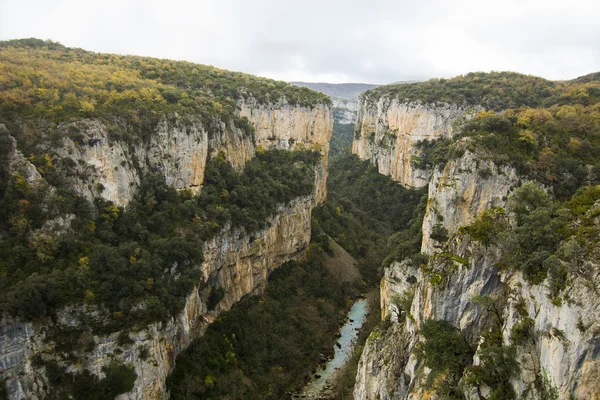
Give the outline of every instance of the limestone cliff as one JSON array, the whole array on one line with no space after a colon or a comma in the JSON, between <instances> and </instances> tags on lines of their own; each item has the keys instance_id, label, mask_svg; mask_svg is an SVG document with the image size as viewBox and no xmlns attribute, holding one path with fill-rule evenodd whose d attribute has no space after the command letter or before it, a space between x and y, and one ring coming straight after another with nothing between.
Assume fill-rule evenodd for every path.
<instances>
[{"instance_id":1,"label":"limestone cliff","mask_svg":"<svg viewBox=\"0 0 600 400\"><path fill-rule=\"evenodd\" d=\"M356 123L357 119L358 107L358 100L354 99L332 98L334 110L334 122L341 124L352 124Z\"/></svg>"},{"instance_id":2,"label":"limestone cliff","mask_svg":"<svg viewBox=\"0 0 600 400\"><path fill-rule=\"evenodd\" d=\"M247 161L253 158L257 145L267 150L272 149L291 150L301 148L316 150L323 155L316 182L318 203L324 201L326 194L326 176L329 142L332 131L332 114L330 106L321 104L312 108L291 106L284 100L267 106L250 99L240 102L239 116L247 118L255 132L249 133L238 127L231 121L213 121L210 128L197 117L173 114L163 116L145 142L138 139L125 140L110 133L111 128L99 120L92 119L63 124L58 127L61 139L59 144L51 147L61 158L72 159L74 170L70 177L72 188L89 200L100 197L120 205L126 205L131 199L140 181L140 176L150 170L157 171L165 177L167 183L178 189L189 189L196 194L200 191L207 159L220 152L224 153L227 159L237 170L241 170Z\"/></svg>"},{"instance_id":3,"label":"limestone cliff","mask_svg":"<svg viewBox=\"0 0 600 400\"><path fill-rule=\"evenodd\" d=\"M199 193L203 182L205 166L208 159L221 152L238 171L259 151L270 149L313 149L323 154L315 170L315 190L311 196L296 198L288 204L282 204L263 230L251 233L227 228L203 245L204 261L198 266L202 278L187 297L184 309L175 317L164 323L155 323L138 331L91 335L85 320L99 314L96 306L76 305L59 310L55 319L25 322L4 316L0 328L0 368L10 399L43 399L51 390L45 368L39 361L56 362L70 374L87 370L100 377L105 373L101 369L115 359L135 366L137 377L133 390L117 398L122 399L166 399L165 380L172 369L176 358L221 312L229 309L244 296L262 290L271 271L287 261L302 257L310 240L311 212L315 205L326 200L327 157L333 121L330 106L322 104L311 108L293 106L284 101L267 106L248 99L240 103L239 115L248 119L249 128L239 127L232 121L212 121L209 126L197 117L172 114L162 116L147 139L126 140L114 132L114 127L98 119L86 119L57 126L60 142L51 144L50 150L69 166L72 173L67 176L70 186L81 195L89 199L102 198L124 206L131 200L143 174L149 171L160 172L173 187ZM11 138L13 146L8 166L11 173L19 172L32 185L42 179L37 170L17 148L16 142ZM73 351L79 361L74 363L59 349L52 332L66 330L81 332L76 342L86 344ZM215 289L222 290L223 296L213 309L208 309L208 298Z\"/></svg>"},{"instance_id":4,"label":"limestone cliff","mask_svg":"<svg viewBox=\"0 0 600 400\"><path fill-rule=\"evenodd\" d=\"M493 162L477 155L466 149L464 155L459 159L450 161L442 170L435 168L429 182L428 193L428 204L423 223L423 229L422 254L431 255L436 251L436 245L442 245L431 238L431 232L435 225L441 226L451 234L455 234L460 227L471 224L477 215L490 208L503 206L510 192L521 183L515 170L508 166L499 167ZM462 140L459 146L466 147L467 140Z\"/></svg>"},{"instance_id":5,"label":"limestone cliff","mask_svg":"<svg viewBox=\"0 0 600 400\"><path fill-rule=\"evenodd\" d=\"M525 280L521 272L497 268L505 248L495 246L485 246L459 231L460 226L468 225L483 211L492 207L503 207L512 190L521 184L514 170L508 166L500 168L478 155L466 151L462 157L447 164L443 170L434 172L429 187L429 198L423 229L422 251L430 257L427 265L415 265L409 260L394 263L385 270L381 285L382 318L390 317L392 326L385 331L375 331L368 340L359 364L354 399L423 399L436 398L426 379L430 371L418 355L419 328L426 319L445 320L456 326L473 349L481 349L484 335L494 323L500 322L504 345L511 343L511 334L530 319L532 325L530 342L516 346L516 356L521 370L509 381L519 399L541 398L544 387L555 388L560 399L596 399L600 397L600 345L598 338L600 301L596 295L599 285L599 266L587 261L588 278L576 274L569 286L569 301L553 302L548 295L547 282L535 285ZM486 399L494 388L470 386L463 378L465 396L470 399ZM490 296L498 301L498 316L473 300L475 296ZM447 239L434 240L431 235L434 225L446 228ZM480 362L477 351L473 359L474 366Z\"/></svg>"},{"instance_id":6,"label":"limestone cliff","mask_svg":"<svg viewBox=\"0 0 600 400\"><path fill-rule=\"evenodd\" d=\"M452 137L455 132L453 125L458 121L472 117L479 108L473 107L461 107L451 104L425 104L414 102L406 102L384 96L375 101L371 100L369 96L361 96L359 102L358 115L352 148L352 152L364 160L368 160L377 167L380 173L389 176L406 187L413 188L419 188L424 186L428 183L431 171L415 168L412 163L413 157L416 153L415 144L423 140L433 140L448 137Z\"/></svg>"},{"instance_id":7,"label":"limestone cliff","mask_svg":"<svg viewBox=\"0 0 600 400\"><path fill-rule=\"evenodd\" d=\"M178 316L165 323L156 323L140 331L128 334L133 343L120 343L119 332L106 336L90 336L82 334L91 346L82 356L86 362L76 365L66 365L69 373L85 369L102 376L101 368L112 360L121 360L134 365L138 376L132 391L117 398L122 399L154 399L165 398L165 379L173 367L176 357L195 338L202 334L204 328L222 312L229 309L244 296L259 290L263 287L271 271L286 261L303 256L303 252L310 240L311 211L315 203L315 196L296 199L286 206L281 206L267 228L250 236L238 230L225 229L222 233L204 245L205 260L200 267L203 278L187 298L184 309ZM57 344L49 340L48 330L68 327L76 328L82 323L77 316L81 313L93 313L94 309L84 306L78 306L61 311L56 324L27 323L5 318L0 326L0 366L4 373L8 392L11 399L41 399L47 395L45 370L35 364L34 354L44 354L51 360ZM213 310L207 310L207 300L210 290L216 286L225 289L225 295Z\"/></svg>"},{"instance_id":8,"label":"limestone cliff","mask_svg":"<svg viewBox=\"0 0 600 400\"><path fill-rule=\"evenodd\" d=\"M295 82L290 82L294 85L307 87L311 89L327 95L331 97L333 104L333 118L336 123L341 124L355 124L357 119L358 105L358 98L360 94L367 90L377 87L377 85L360 83L343 83L339 84L323 83Z\"/></svg>"},{"instance_id":9,"label":"limestone cliff","mask_svg":"<svg viewBox=\"0 0 600 400\"><path fill-rule=\"evenodd\" d=\"M252 98L240 103L240 116L247 119L254 127L256 145L268 149L282 149L286 150L307 149L318 151L322 154L321 164L317 170L316 185L316 197L318 203L324 202L326 195L326 185L329 144L333 127L333 116L330 106L323 104L310 108L293 106L284 101L268 106L258 104Z\"/></svg>"}]
</instances>

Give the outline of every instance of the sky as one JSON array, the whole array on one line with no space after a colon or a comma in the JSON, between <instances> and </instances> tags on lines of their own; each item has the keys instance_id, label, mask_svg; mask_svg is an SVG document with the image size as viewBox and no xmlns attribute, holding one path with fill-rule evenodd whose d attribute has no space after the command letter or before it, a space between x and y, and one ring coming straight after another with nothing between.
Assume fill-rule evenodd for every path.
<instances>
[{"instance_id":1,"label":"sky","mask_svg":"<svg viewBox=\"0 0 600 400\"><path fill-rule=\"evenodd\" d=\"M94 51L185 60L287 81L385 83L434 77L450 77L474 71L508 70L540 76L550 79L571 79L600 69L600 0L342 0L94 0L0 0L0 40L31 37L56 41L68 46Z\"/></svg>"}]
</instances>

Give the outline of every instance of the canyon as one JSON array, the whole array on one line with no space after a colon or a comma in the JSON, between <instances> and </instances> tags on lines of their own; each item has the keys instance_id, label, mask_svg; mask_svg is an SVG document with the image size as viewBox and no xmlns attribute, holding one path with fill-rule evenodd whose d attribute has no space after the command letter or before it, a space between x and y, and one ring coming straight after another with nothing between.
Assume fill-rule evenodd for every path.
<instances>
[{"instance_id":1,"label":"canyon","mask_svg":"<svg viewBox=\"0 0 600 400\"><path fill-rule=\"evenodd\" d=\"M76 129L80 133L79 144L66 137L55 149L57 155L74 159L79 173L73 175L68 184L80 195L90 200L101 198L125 207L133 196L144 172L152 168L164 175L167 183L177 189L199 193L204 179L204 170L208 159L222 153L236 169L241 170L257 151L311 149L321 154L315 173L315 193L280 206L274 216L267 221L267 228L255 233L227 227L218 235L203 245L204 261L198 266L202 278L187 297L184 308L177 316L164 323L160 322L129 334L129 343L124 344L119 341L120 332L93 336L92 345L82 356L86 361L77 365L61 362L71 372L86 370L101 376L103 367L116 359L134 365L137 376L133 389L127 393L119 395L118 399L157 399L166 397L165 378L173 368L176 356L201 334L208 324L246 295L262 291L271 270L288 261L302 258L311 238L311 209L326 199L327 160L329 141L332 130L332 109L323 103L312 108L291 106L284 101L266 106L249 99L239 104L240 116L247 118L255 132L249 136L230 121L219 122L217 130L209 130L191 116L170 115L161 118L147 145L129 146L125 143L109 139L108 128L100 120L86 119L58 126L60 131ZM36 367L33 361L38 353L53 353L52 337L48 332L50 328L65 327L75 328L84 323L77 317L81 313L94 313L93 307L73 306L59 311L55 323L26 322L4 316L0 336L0 364L10 399L28 399L45 398L49 389L43 369ZM20 153L13 138L10 166L11 173L24 175L28 181L34 183L43 180L35 167ZM207 300L211 287L222 287L225 294L213 309L207 310ZM140 160L134 166L133 159Z\"/></svg>"},{"instance_id":2,"label":"canyon","mask_svg":"<svg viewBox=\"0 0 600 400\"><path fill-rule=\"evenodd\" d=\"M0 195L3 204L0 237L5 258L0 265L3 290L0 329L0 395L12 400L53 398L100 388L119 400L169 399L177 363L206 344L198 342L242 303L242 311L268 303L272 314L287 322L281 298L307 296L300 284L305 277L316 294L301 305L339 325L360 292L378 285L380 308L368 310L382 319L364 342L353 344L366 312L366 300L358 300L360 321L347 321L342 344L358 353L336 358L310 395L319 397L325 381L336 368L356 356L353 395L356 400L429 399L600 399L600 251L600 177L598 113L600 83L596 74L561 83L514 73L474 73L454 78L380 86L348 83L343 94L336 85L278 82L184 62L90 53L41 43L40 48L10 47L0 67L17 82L24 75L52 76L56 68L74 80L73 65L86 65L88 78L55 88L36 87L42 78L2 91L0 130ZM329 154L334 125L355 123L351 153L339 155L336 185L343 197L328 200ZM243 390L253 386L234 350L235 336L216 331L215 336L225 340L224 354L209 352L215 364L232 365ZM215 375L185 376L185 371L177 376L198 397L215 387ZM338 242L353 272L340 266L332 273L316 260L334 255ZM262 371L298 384L316 373L290 378L279 364ZM270 278L285 270L283 290L267 299ZM337 295L325 300L323 280L338 278ZM311 348L314 363L326 361L321 349ZM303 327L291 318L286 330ZM334 100L301 86L331 94ZM107 75L121 81L104 83Z\"/></svg>"}]
</instances>

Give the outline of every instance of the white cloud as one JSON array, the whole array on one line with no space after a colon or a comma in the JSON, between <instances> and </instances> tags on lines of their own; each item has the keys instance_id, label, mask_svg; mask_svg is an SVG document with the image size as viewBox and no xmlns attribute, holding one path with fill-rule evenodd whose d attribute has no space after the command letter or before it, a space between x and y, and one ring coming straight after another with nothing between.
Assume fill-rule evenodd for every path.
<instances>
[{"instance_id":1,"label":"white cloud","mask_svg":"<svg viewBox=\"0 0 600 400\"><path fill-rule=\"evenodd\" d=\"M403 0L291 0L287 1L275 0L107 0L103 2L80 0L0 0L0 39L31 37L56 40L66 45L97 51L144 55L193 61L285 80L389 82L426 76L451 76L476 70L511 70L557 79L567 79L600 69L600 3L596 0L509 0L492 2L483 0L424 0L419 2Z\"/></svg>"}]
</instances>

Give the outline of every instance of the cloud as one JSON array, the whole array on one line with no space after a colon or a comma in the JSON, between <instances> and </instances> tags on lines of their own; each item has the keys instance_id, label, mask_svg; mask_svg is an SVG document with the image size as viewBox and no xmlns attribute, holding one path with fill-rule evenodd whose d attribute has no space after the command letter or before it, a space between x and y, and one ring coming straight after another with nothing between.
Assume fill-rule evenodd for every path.
<instances>
[{"instance_id":1,"label":"cloud","mask_svg":"<svg viewBox=\"0 0 600 400\"><path fill-rule=\"evenodd\" d=\"M494 2L482 0L427 0L418 2L402 0L303 0L214 0L107 0L103 2L79 0L0 0L0 39L35 37L55 40L67 45L97 51L181 59L287 80L342 82L353 81L381 83L436 76L446 77L477 70L511 70L557 79L568 79L600 69L600 3L596 0L507 0Z\"/></svg>"}]
</instances>

